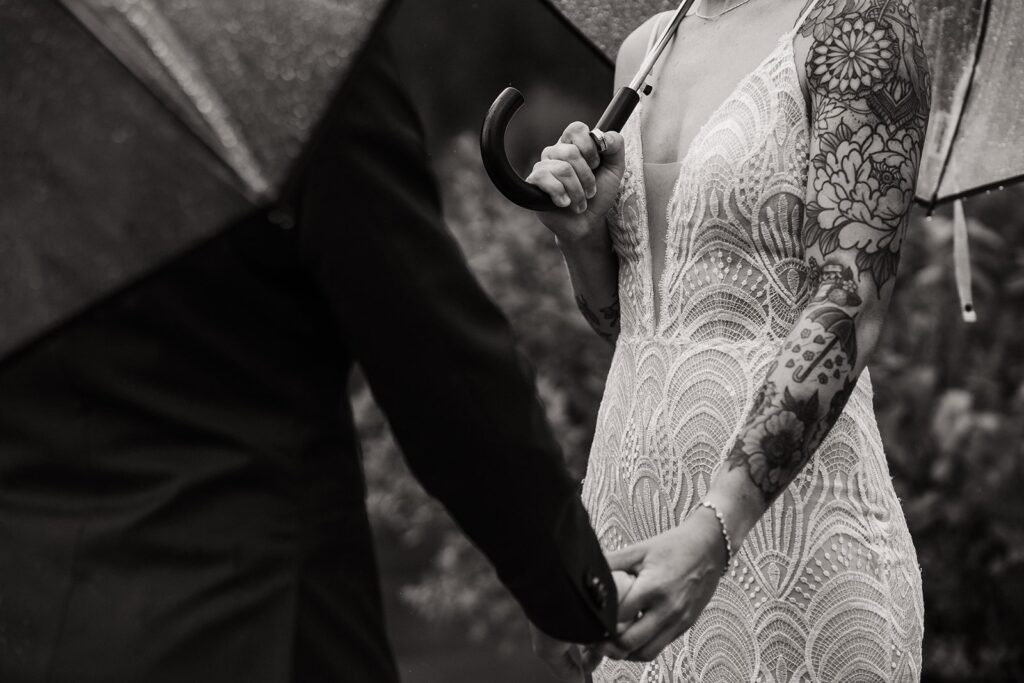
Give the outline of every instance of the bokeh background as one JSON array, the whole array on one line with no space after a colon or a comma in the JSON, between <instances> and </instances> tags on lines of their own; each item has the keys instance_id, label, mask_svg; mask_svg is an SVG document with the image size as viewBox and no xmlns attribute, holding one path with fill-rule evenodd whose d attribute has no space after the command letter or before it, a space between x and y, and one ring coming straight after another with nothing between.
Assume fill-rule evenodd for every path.
<instances>
[{"instance_id":1,"label":"bokeh background","mask_svg":"<svg viewBox=\"0 0 1024 683\"><path fill-rule=\"evenodd\" d=\"M916 214L900 268L898 289L882 343L871 365L877 415L891 470L922 564L925 596L925 681L1024 681L1024 370L1024 320L1024 188L1017 187L968 201L978 323L968 326L960 320L953 277L949 211ZM572 120L595 121L611 93L611 71L536 0L446 0L432 3L404 2L389 23L403 69L427 130L449 224L481 282L507 314L536 369L539 390L573 472L582 475L611 352L577 314L560 257L548 233L531 214L508 204L490 185L482 169L477 142L480 121L494 96L511 82L525 92L528 104L513 124L509 149L521 169ZM530 652L525 621L477 552L463 539L442 508L423 493L404 465L384 420L358 376L351 389L361 427L372 510L393 641L406 683L524 682L553 680Z\"/></svg>"}]
</instances>

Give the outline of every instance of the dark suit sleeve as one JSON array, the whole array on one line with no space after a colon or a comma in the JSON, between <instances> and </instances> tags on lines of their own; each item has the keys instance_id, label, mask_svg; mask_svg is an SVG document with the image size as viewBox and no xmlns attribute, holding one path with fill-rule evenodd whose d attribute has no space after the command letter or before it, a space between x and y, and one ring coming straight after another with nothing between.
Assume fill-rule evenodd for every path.
<instances>
[{"instance_id":1,"label":"dark suit sleeve","mask_svg":"<svg viewBox=\"0 0 1024 683\"><path fill-rule=\"evenodd\" d=\"M459 248L441 221L438 193L429 168L419 118L398 83L385 37L379 34L365 51L328 116L302 179L298 218L303 256L326 295L347 340L389 422L415 475L430 494L438 498L489 560L534 623L554 637L579 642L597 641L614 628L616 598L610 574L557 444L546 423L529 368L517 350L508 322L471 276Z\"/></svg>"}]
</instances>

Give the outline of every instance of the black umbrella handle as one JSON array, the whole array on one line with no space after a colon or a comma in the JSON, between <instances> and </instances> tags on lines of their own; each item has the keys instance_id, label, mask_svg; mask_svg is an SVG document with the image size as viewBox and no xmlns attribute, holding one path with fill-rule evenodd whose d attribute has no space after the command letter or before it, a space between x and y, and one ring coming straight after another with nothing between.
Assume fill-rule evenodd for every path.
<instances>
[{"instance_id":1,"label":"black umbrella handle","mask_svg":"<svg viewBox=\"0 0 1024 683\"><path fill-rule=\"evenodd\" d=\"M548 211L557 209L548 194L523 179L510 164L505 147L505 134L510 121L525 102L523 95L515 87L508 87L499 95L491 106L484 120L481 131L481 153L485 168L492 182L505 197L521 207L535 211ZM639 102L639 92L628 87L623 87L618 90L593 130L603 132L617 132L621 130Z\"/></svg>"}]
</instances>

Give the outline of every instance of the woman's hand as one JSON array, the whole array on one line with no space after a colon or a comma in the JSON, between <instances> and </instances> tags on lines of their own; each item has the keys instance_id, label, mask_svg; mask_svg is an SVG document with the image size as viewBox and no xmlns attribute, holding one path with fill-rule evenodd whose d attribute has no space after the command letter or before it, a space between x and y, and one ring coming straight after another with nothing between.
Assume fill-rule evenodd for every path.
<instances>
[{"instance_id":1,"label":"woman's hand","mask_svg":"<svg viewBox=\"0 0 1024 683\"><path fill-rule=\"evenodd\" d=\"M617 636L600 647L601 653L610 658L637 661L651 661L670 643L691 627L714 594L728 558L723 536L714 512L702 505L676 527L648 540L609 554L608 561L612 570L621 570L635 575L635 581L619 606L619 627Z\"/></svg>"},{"instance_id":2,"label":"woman's hand","mask_svg":"<svg viewBox=\"0 0 1024 683\"><path fill-rule=\"evenodd\" d=\"M605 216L613 206L625 168L624 141L620 133L605 133L607 148L601 155L589 133L589 127L581 122L574 122L567 127L557 143L544 149L540 160L526 180L547 193L558 208L539 213L539 218L555 235L561 244L574 244L591 236L598 230L605 231Z\"/></svg>"}]
</instances>

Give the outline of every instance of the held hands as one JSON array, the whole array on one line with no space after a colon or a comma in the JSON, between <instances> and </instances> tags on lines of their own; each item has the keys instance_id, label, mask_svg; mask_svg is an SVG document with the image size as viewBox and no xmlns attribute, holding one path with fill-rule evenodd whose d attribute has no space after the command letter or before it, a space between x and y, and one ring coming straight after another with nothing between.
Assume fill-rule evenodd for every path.
<instances>
[{"instance_id":1,"label":"held hands","mask_svg":"<svg viewBox=\"0 0 1024 683\"><path fill-rule=\"evenodd\" d=\"M603 658L636 661L652 661L670 643L690 628L713 596L728 558L724 540L714 512L702 506L697 508L678 526L650 539L611 553L607 556L619 597L618 625L615 636L606 642L589 646L579 646L554 640L533 629L535 652L544 659L560 680L584 683Z\"/></svg>"},{"instance_id":2,"label":"held hands","mask_svg":"<svg viewBox=\"0 0 1024 683\"><path fill-rule=\"evenodd\" d=\"M590 680L589 676L604 656L597 653L594 649L560 641L549 637L531 625L532 644L535 654L545 661L551 671L561 680L576 683L584 683ZM628 592L635 578L625 572L615 571L612 574L620 600Z\"/></svg>"},{"instance_id":3,"label":"held hands","mask_svg":"<svg viewBox=\"0 0 1024 683\"><path fill-rule=\"evenodd\" d=\"M605 216L613 206L625 168L624 141L620 133L606 132L607 149L600 154L586 124L577 121L567 127L557 143L544 149L532 172L525 180L547 193L559 209L540 213L539 218L556 236L561 243L572 243L584 240L596 231L605 229Z\"/></svg>"},{"instance_id":4,"label":"held hands","mask_svg":"<svg viewBox=\"0 0 1024 683\"><path fill-rule=\"evenodd\" d=\"M598 655L634 661L651 661L670 643L690 628L713 596L728 558L724 541L714 511L699 506L678 526L650 539L609 554L608 564L616 574L624 570L635 577L628 591L620 593L619 624L616 636L596 647Z\"/></svg>"}]
</instances>

